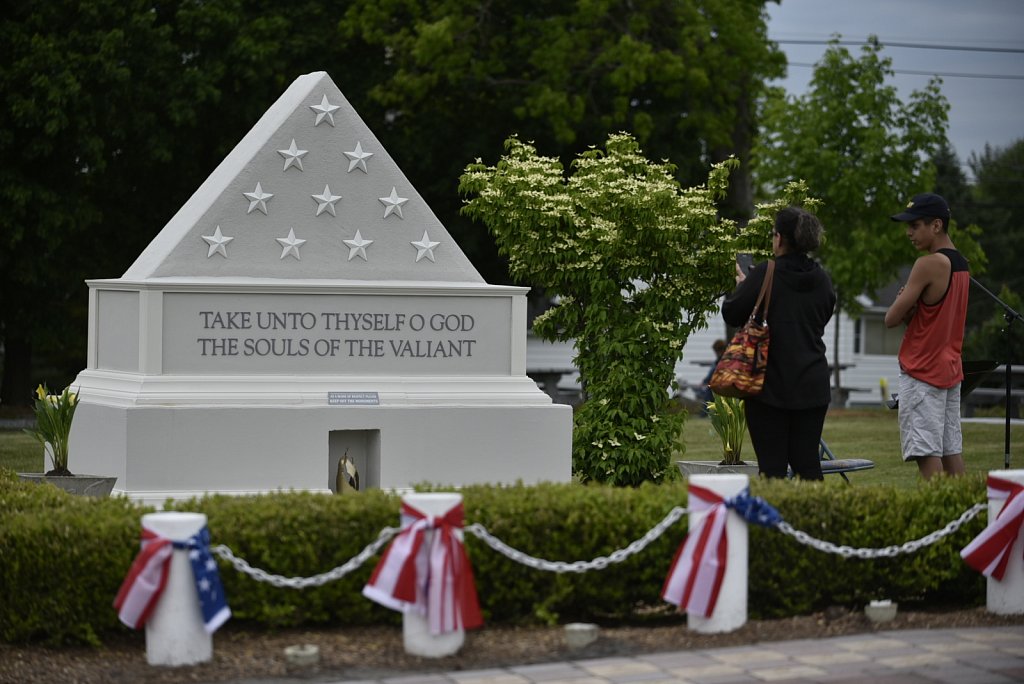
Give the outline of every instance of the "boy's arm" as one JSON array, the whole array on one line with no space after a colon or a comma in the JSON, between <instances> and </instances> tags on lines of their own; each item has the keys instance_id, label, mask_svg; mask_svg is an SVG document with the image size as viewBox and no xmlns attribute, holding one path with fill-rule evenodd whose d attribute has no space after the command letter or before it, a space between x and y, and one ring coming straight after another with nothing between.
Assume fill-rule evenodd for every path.
<instances>
[{"instance_id":1,"label":"boy's arm","mask_svg":"<svg viewBox=\"0 0 1024 684\"><path fill-rule=\"evenodd\" d=\"M930 255L916 259L906 284L900 289L896 298L887 311L884 319L886 327L891 328L903 323L908 323L916 311L917 303L931 280L932 270L932 260Z\"/></svg>"}]
</instances>

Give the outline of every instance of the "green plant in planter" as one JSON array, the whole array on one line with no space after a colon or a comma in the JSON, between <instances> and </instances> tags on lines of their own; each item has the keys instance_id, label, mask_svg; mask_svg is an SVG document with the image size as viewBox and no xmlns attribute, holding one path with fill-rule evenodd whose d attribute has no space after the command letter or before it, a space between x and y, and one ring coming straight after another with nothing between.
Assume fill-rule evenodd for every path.
<instances>
[{"instance_id":1,"label":"green plant in planter","mask_svg":"<svg viewBox=\"0 0 1024 684\"><path fill-rule=\"evenodd\" d=\"M741 453L746 430L746 422L744 401L738 398L724 397L715 394L713 401L707 402L706 407L712 426L722 442L723 454L722 465L742 465Z\"/></svg>"},{"instance_id":2,"label":"green plant in planter","mask_svg":"<svg viewBox=\"0 0 1024 684\"><path fill-rule=\"evenodd\" d=\"M77 394L66 387L60 395L52 395L44 383L37 387L35 394L34 410L36 421L36 429L25 429L24 432L34 437L43 445L45 453L49 455L52 461L53 467L46 475L73 475L68 469L68 446L70 429L78 401Z\"/></svg>"}]
</instances>

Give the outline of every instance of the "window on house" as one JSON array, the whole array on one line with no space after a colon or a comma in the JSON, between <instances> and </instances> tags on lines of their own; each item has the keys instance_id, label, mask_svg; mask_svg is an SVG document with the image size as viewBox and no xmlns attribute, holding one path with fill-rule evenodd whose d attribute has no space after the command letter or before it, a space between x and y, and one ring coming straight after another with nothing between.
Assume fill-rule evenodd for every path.
<instances>
[{"instance_id":1,"label":"window on house","mask_svg":"<svg viewBox=\"0 0 1024 684\"><path fill-rule=\"evenodd\" d=\"M878 355L897 355L904 331L904 326L897 326L893 328L886 328L884 321L884 313L875 313L865 312L859 321L860 341L863 346L863 353Z\"/></svg>"}]
</instances>

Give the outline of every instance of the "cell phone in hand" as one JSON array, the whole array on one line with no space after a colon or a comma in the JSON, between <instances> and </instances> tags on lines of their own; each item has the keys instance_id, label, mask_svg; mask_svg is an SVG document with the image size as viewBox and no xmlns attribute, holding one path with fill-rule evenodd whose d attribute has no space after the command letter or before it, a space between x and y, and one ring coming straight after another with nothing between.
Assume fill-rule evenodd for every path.
<instances>
[{"instance_id":1,"label":"cell phone in hand","mask_svg":"<svg viewBox=\"0 0 1024 684\"><path fill-rule=\"evenodd\" d=\"M754 266L754 262L753 255L748 253L739 253L736 259L737 263L744 274L746 274L750 272Z\"/></svg>"}]
</instances>

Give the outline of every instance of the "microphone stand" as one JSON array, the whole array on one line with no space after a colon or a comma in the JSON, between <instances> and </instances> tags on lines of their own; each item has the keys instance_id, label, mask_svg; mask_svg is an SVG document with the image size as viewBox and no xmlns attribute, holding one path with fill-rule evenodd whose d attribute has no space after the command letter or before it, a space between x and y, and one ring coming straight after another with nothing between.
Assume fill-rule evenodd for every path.
<instances>
[{"instance_id":1,"label":"microphone stand","mask_svg":"<svg viewBox=\"0 0 1024 684\"><path fill-rule=\"evenodd\" d=\"M999 297L984 286L971 275L970 280L1003 308L1006 326L1003 330L1006 342L1005 381L1005 389L1004 408L1005 412L1004 461L1004 469L1010 469L1010 440L1011 428L1010 407L1012 398L1011 391L1012 369L1012 343L1011 326L1014 321L1019 320L1024 321L1023 317Z\"/></svg>"}]
</instances>

